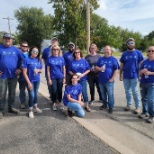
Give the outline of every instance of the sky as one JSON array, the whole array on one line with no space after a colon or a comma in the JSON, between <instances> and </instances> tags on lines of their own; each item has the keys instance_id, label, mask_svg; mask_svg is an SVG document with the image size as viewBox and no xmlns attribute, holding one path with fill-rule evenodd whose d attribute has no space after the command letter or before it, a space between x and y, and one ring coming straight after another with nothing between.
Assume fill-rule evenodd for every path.
<instances>
[{"instance_id":1,"label":"sky","mask_svg":"<svg viewBox=\"0 0 154 154\"><path fill-rule=\"evenodd\" d=\"M94 12L100 16L107 19L109 24L110 25L119 26L125 29L126 28L135 32L139 32L143 35L147 35L148 34L152 31L154 30L154 7L153 0L126 0L128 1L122 0L99 0L100 8L94 11ZM17 21L14 16L14 11L19 9L21 7L29 7L27 8L33 7L42 8L45 14L49 14L53 15L54 11L51 4L48 4L48 0L0 0L0 4L1 8L0 12L0 31L7 31L8 33L8 20L2 18L6 18L8 17L13 19L14 20L10 20L11 32L13 33L16 31Z\"/></svg>"}]
</instances>

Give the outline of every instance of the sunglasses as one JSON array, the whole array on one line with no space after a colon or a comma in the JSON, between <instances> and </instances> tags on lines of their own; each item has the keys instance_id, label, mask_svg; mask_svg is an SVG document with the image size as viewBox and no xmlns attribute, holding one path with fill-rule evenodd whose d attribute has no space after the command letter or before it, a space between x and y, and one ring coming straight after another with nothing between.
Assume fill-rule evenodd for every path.
<instances>
[{"instance_id":1,"label":"sunglasses","mask_svg":"<svg viewBox=\"0 0 154 154\"><path fill-rule=\"evenodd\" d=\"M28 48L28 46L26 46L22 45L22 47Z\"/></svg>"},{"instance_id":2,"label":"sunglasses","mask_svg":"<svg viewBox=\"0 0 154 154\"><path fill-rule=\"evenodd\" d=\"M53 49L54 51L59 50L58 48L56 49L57 48Z\"/></svg>"},{"instance_id":3,"label":"sunglasses","mask_svg":"<svg viewBox=\"0 0 154 154\"><path fill-rule=\"evenodd\" d=\"M132 45L136 44L132 41L131 41L126 44L128 45Z\"/></svg>"},{"instance_id":4,"label":"sunglasses","mask_svg":"<svg viewBox=\"0 0 154 154\"><path fill-rule=\"evenodd\" d=\"M39 51L37 50L32 50L31 52L38 54Z\"/></svg>"},{"instance_id":5,"label":"sunglasses","mask_svg":"<svg viewBox=\"0 0 154 154\"><path fill-rule=\"evenodd\" d=\"M154 52L154 50L148 50L148 52Z\"/></svg>"}]
</instances>

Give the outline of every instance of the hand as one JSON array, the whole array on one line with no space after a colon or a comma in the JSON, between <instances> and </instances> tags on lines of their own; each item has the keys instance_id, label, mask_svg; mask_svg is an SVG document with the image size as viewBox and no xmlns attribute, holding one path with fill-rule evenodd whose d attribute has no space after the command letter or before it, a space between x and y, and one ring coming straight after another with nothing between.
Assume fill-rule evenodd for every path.
<instances>
[{"instance_id":1,"label":"hand","mask_svg":"<svg viewBox=\"0 0 154 154\"><path fill-rule=\"evenodd\" d=\"M63 84L67 83L66 82L66 79L64 77L63 79Z\"/></svg>"},{"instance_id":2,"label":"hand","mask_svg":"<svg viewBox=\"0 0 154 154\"><path fill-rule=\"evenodd\" d=\"M119 79L121 81L123 81L123 76L120 76Z\"/></svg>"},{"instance_id":3,"label":"hand","mask_svg":"<svg viewBox=\"0 0 154 154\"><path fill-rule=\"evenodd\" d=\"M82 101L79 101L79 103L83 108L84 104Z\"/></svg>"},{"instance_id":4,"label":"hand","mask_svg":"<svg viewBox=\"0 0 154 154\"><path fill-rule=\"evenodd\" d=\"M140 71L140 75L144 74L147 70L148 71L149 70L145 68L141 70Z\"/></svg>"},{"instance_id":5,"label":"hand","mask_svg":"<svg viewBox=\"0 0 154 154\"><path fill-rule=\"evenodd\" d=\"M32 84L30 82L28 85L28 89L31 91L33 88Z\"/></svg>"},{"instance_id":6,"label":"hand","mask_svg":"<svg viewBox=\"0 0 154 154\"><path fill-rule=\"evenodd\" d=\"M52 81L51 78L48 82L49 85L52 85Z\"/></svg>"},{"instance_id":7,"label":"hand","mask_svg":"<svg viewBox=\"0 0 154 154\"><path fill-rule=\"evenodd\" d=\"M150 75L151 73L151 72L147 70L147 71L144 72L144 75Z\"/></svg>"},{"instance_id":8,"label":"hand","mask_svg":"<svg viewBox=\"0 0 154 154\"><path fill-rule=\"evenodd\" d=\"M34 74L38 74L39 73L39 69L34 69Z\"/></svg>"},{"instance_id":9,"label":"hand","mask_svg":"<svg viewBox=\"0 0 154 154\"><path fill-rule=\"evenodd\" d=\"M16 75L19 75L22 71L19 69L18 68L15 72Z\"/></svg>"},{"instance_id":10,"label":"hand","mask_svg":"<svg viewBox=\"0 0 154 154\"><path fill-rule=\"evenodd\" d=\"M114 79L111 78L109 81L110 82L114 82Z\"/></svg>"},{"instance_id":11,"label":"hand","mask_svg":"<svg viewBox=\"0 0 154 154\"><path fill-rule=\"evenodd\" d=\"M0 78L2 76L3 72L0 71Z\"/></svg>"}]
</instances>

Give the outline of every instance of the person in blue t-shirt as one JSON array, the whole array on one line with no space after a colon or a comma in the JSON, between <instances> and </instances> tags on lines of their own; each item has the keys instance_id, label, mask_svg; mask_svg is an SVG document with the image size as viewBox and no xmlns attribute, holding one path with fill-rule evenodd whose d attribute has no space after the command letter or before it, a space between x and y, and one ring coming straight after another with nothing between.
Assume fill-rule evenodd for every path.
<instances>
[{"instance_id":1,"label":"person in blue t-shirt","mask_svg":"<svg viewBox=\"0 0 154 154\"><path fill-rule=\"evenodd\" d=\"M82 53L80 49L76 49L74 53L73 54L73 60L70 62L69 73L71 76L75 74L77 74L79 77L79 82L77 83L81 84L82 88L82 93L85 105L85 108L87 112L90 112L91 110L89 107L88 97L87 90L87 75L90 71L90 67L89 64L86 59L82 58L82 56L83 58Z\"/></svg>"},{"instance_id":2,"label":"person in blue t-shirt","mask_svg":"<svg viewBox=\"0 0 154 154\"><path fill-rule=\"evenodd\" d=\"M25 93L26 86L26 82L24 78L22 73L21 73L18 79L19 87L19 96L21 104L21 109L25 109L26 97L26 91ZM28 52L28 47L29 49L28 44L26 41L22 41L20 44L20 49L25 59L26 58L27 58L29 53Z\"/></svg>"},{"instance_id":3,"label":"person in blue t-shirt","mask_svg":"<svg viewBox=\"0 0 154 154\"><path fill-rule=\"evenodd\" d=\"M98 49L96 44L91 44L89 48L90 55L89 53L85 58L88 62L91 68L89 73L88 74L87 80L88 80L90 91L91 99L89 103L92 104L93 104L93 103L95 99L95 86L96 86L99 97L99 100L102 101L101 94L99 86L98 77L98 73L95 67L95 65L98 60L101 57L98 53L97 55L97 51Z\"/></svg>"},{"instance_id":4,"label":"person in blue t-shirt","mask_svg":"<svg viewBox=\"0 0 154 154\"><path fill-rule=\"evenodd\" d=\"M51 55L47 60L47 64L46 62L47 68L47 73L48 83L51 87L53 107L53 110L56 111L58 109L62 110L64 109L61 102L62 98L62 93L63 83L67 82L65 80L66 75L65 64L64 58L61 56L60 55L60 47L57 45L53 45L51 49ZM57 102L56 103L57 97L59 102Z\"/></svg>"},{"instance_id":5,"label":"person in blue t-shirt","mask_svg":"<svg viewBox=\"0 0 154 154\"><path fill-rule=\"evenodd\" d=\"M125 92L126 96L127 105L124 110L126 111L130 111L130 108L132 103L131 96L131 92L134 98L135 106L134 114L138 114L140 111L140 100L138 88L138 80L139 66L143 60L144 59L142 54L139 50L135 49L135 40L132 38L130 38L126 41L127 49L122 55L120 59L121 64L120 65L120 81L123 81L124 85Z\"/></svg>"},{"instance_id":6,"label":"person in blue t-shirt","mask_svg":"<svg viewBox=\"0 0 154 154\"><path fill-rule=\"evenodd\" d=\"M140 69L140 78L141 76L140 83L140 88L142 104L142 112L139 116L139 118L141 118L150 117L147 120L148 123L153 123L154 119L154 46L150 46L147 51L147 54L148 58L142 62Z\"/></svg>"},{"instance_id":7,"label":"person in blue t-shirt","mask_svg":"<svg viewBox=\"0 0 154 154\"><path fill-rule=\"evenodd\" d=\"M106 46L105 48L104 46L104 56L100 58L99 59L96 64L96 69L98 72L98 80L102 97L102 99L103 105L98 109L102 110L107 108L108 105L109 109L109 113L112 114L114 106L114 81L119 69L119 65L117 59L112 56L112 51L110 46Z\"/></svg>"},{"instance_id":8,"label":"person in blue t-shirt","mask_svg":"<svg viewBox=\"0 0 154 154\"><path fill-rule=\"evenodd\" d=\"M17 76L19 76L21 72L20 68L21 64L21 63L24 58L20 50L14 46L12 44L13 40L11 35L7 33L4 33L3 36L2 40L2 44L0 46L0 118L4 117L3 116L3 113L5 106L7 90L8 88L8 112L15 113L17 114L20 113L19 110L15 109L15 97L17 81Z\"/></svg>"},{"instance_id":9,"label":"person in blue t-shirt","mask_svg":"<svg viewBox=\"0 0 154 154\"><path fill-rule=\"evenodd\" d=\"M42 110L39 109L37 103L38 91L40 83L40 73L42 73L42 63L40 59L40 52L37 47L33 46L35 47L31 47L29 53L29 57L23 60L25 61L22 64L23 71L23 75L27 83L27 87L29 96L29 118L33 118L34 116L34 112L41 113L42 113Z\"/></svg>"},{"instance_id":10,"label":"person in blue t-shirt","mask_svg":"<svg viewBox=\"0 0 154 154\"><path fill-rule=\"evenodd\" d=\"M84 106L84 104L81 100L82 92L82 87L78 82L78 77L77 75L73 75L72 77L71 75L71 83L67 85L64 92L63 101L64 105L68 107L68 115L72 117L73 115L72 111L74 111L76 115L76 116L80 117L84 117L85 115L85 113L82 107Z\"/></svg>"},{"instance_id":11,"label":"person in blue t-shirt","mask_svg":"<svg viewBox=\"0 0 154 154\"><path fill-rule=\"evenodd\" d=\"M70 76L71 77L68 71L71 60L72 62L73 57L72 56L75 49L75 44L71 42L69 42L68 45L68 50L64 53L63 57L65 61L66 65L66 83L68 84L70 80Z\"/></svg>"},{"instance_id":12,"label":"person in blue t-shirt","mask_svg":"<svg viewBox=\"0 0 154 154\"><path fill-rule=\"evenodd\" d=\"M58 39L55 37L54 36L51 40L51 45L44 49L42 54L42 58L44 62L45 66L45 77L47 82L49 94L50 96L51 101L52 100L52 96L51 93L52 95L51 87L48 83L47 74L47 67L46 63L48 58L50 55L50 48L54 45L58 45L59 43L58 44Z\"/></svg>"}]
</instances>

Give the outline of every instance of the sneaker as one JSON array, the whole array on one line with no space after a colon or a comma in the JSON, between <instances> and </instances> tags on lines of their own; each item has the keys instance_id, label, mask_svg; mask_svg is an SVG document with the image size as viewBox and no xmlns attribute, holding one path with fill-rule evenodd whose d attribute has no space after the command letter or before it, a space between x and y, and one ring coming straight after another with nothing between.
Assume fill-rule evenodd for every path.
<instances>
[{"instance_id":1,"label":"sneaker","mask_svg":"<svg viewBox=\"0 0 154 154\"><path fill-rule=\"evenodd\" d=\"M38 108L32 110L36 113L42 113L42 110L37 107Z\"/></svg>"},{"instance_id":2,"label":"sneaker","mask_svg":"<svg viewBox=\"0 0 154 154\"><path fill-rule=\"evenodd\" d=\"M65 107L61 106L60 105L59 110L64 110L64 108Z\"/></svg>"},{"instance_id":3,"label":"sneaker","mask_svg":"<svg viewBox=\"0 0 154 154\"><path fill-rule=\"evenodd\" d=\"M9 110L8 108L8 112L16 114L20 114L20 111L18 109L14 108L10 108Z\"/></svg>"},{"instance_id":4,"label":"sneaker","mask_svg":"<svg viewBox=\"0 0 154 154\"><path fill-rule=\"evenodd\" d=\"M150 116L147 120L148 123L153 123L154 119L154 117L152 117Z\"/></svg>"},{"instance_id":5,"label":"sneaker","mask_svg":"<svg viewBox=\"0 0 154 154\"><path fill-rule=\"evenodd\" d=\"M4 118L3 117L3 113L1 111L0 113L0 119Z\"/></svg>"},{"instance_id":6,"label":"sneaker","mask_svg":"<svg viewBox=\"0 0 154 154\"><path fill-rule=\"evenodd\" d=\"M130 106L126 106L124 109L124 111L130 111Z\"/></svg>"},{"instance_id":7,"label":"sneaker","mask_svg":"<svg viewBox=\"0 0 154 154\"><path fill-rule=\"evenodd\" d=\"M139 118L143 119L144 118L149 117L148 113L144 114L146 113L141 113L139 116Z\"/></svg>"},{"instance_id":8,"label":"sneaker","mask_svg":"<svg viewBox=\"0 0 154 154\"><path fill-rule=\"evenodd\" d=\"M69 109L66 111L68 111L68 115L69 117L73 117L74 116L73 112Z\"/></svg>"},{"instance_id":9,"label":"sneaker","mask_svg":"<svg viewBox=\"0 0 154 154\"><path fill-rule=\"evenodd\" d=\"M53 104L53 108L52 106L53 111L57 111L57 107L56 104Z\"/></svg>"},{"instance_id":10,"label":"sneaker","mask_svg":"<svg viewBox=\"0 0 154 154\"><path fill-rule=\"evenodd\" d=\"M134 114L139 114L140 113L140 109L138 108L134 110Z\"/></svg>"},{"instance_id":11,"label":"sneaker","mask_svg":"<svg viewBox=\"0 0 154 154\"><path fill-rule=\"evenodd\" d=\"M25 105L23 104L22 103L20 107L22 108L20 109L25 109Z\"/></svg>"},{"instance_id":12,"label":"sneaker","mask_svg":"<svg viewBox=\"0 0 154 154\"><path fill-rule=\"evenodd\" d=\"M33 111L29 111L29 118L34 118L34 114Z\"/></svg>"},{"instance_id":13,"label":"sneaker","mask_svg":"<svg viewBox=\"0 0 154 154\"><path fill-rule=\"evenodd\" d=\"M103 105L99 107L100 110L107 109L107 106Z\"/></svg>"},{"instance_id":14,"label":"sneaker","mask_svg":"<svg viewBox=\"0 0 154 154\"><path fill-rule=\"evenodd\" d=\"M94 100L91 100L89 103L91 106L94 102Z\"/></svg>"},{"instance_id":15,"label":"sneaker","mask_svg":"<svg viewBox=\"0 0 154 154\"><path fill-rule=\"evenodd\" d=\"M111 108L109 108L108 112L110 113L108 114L112 114L113 113L113 109Z\"/></svg>"}]
</instances>

